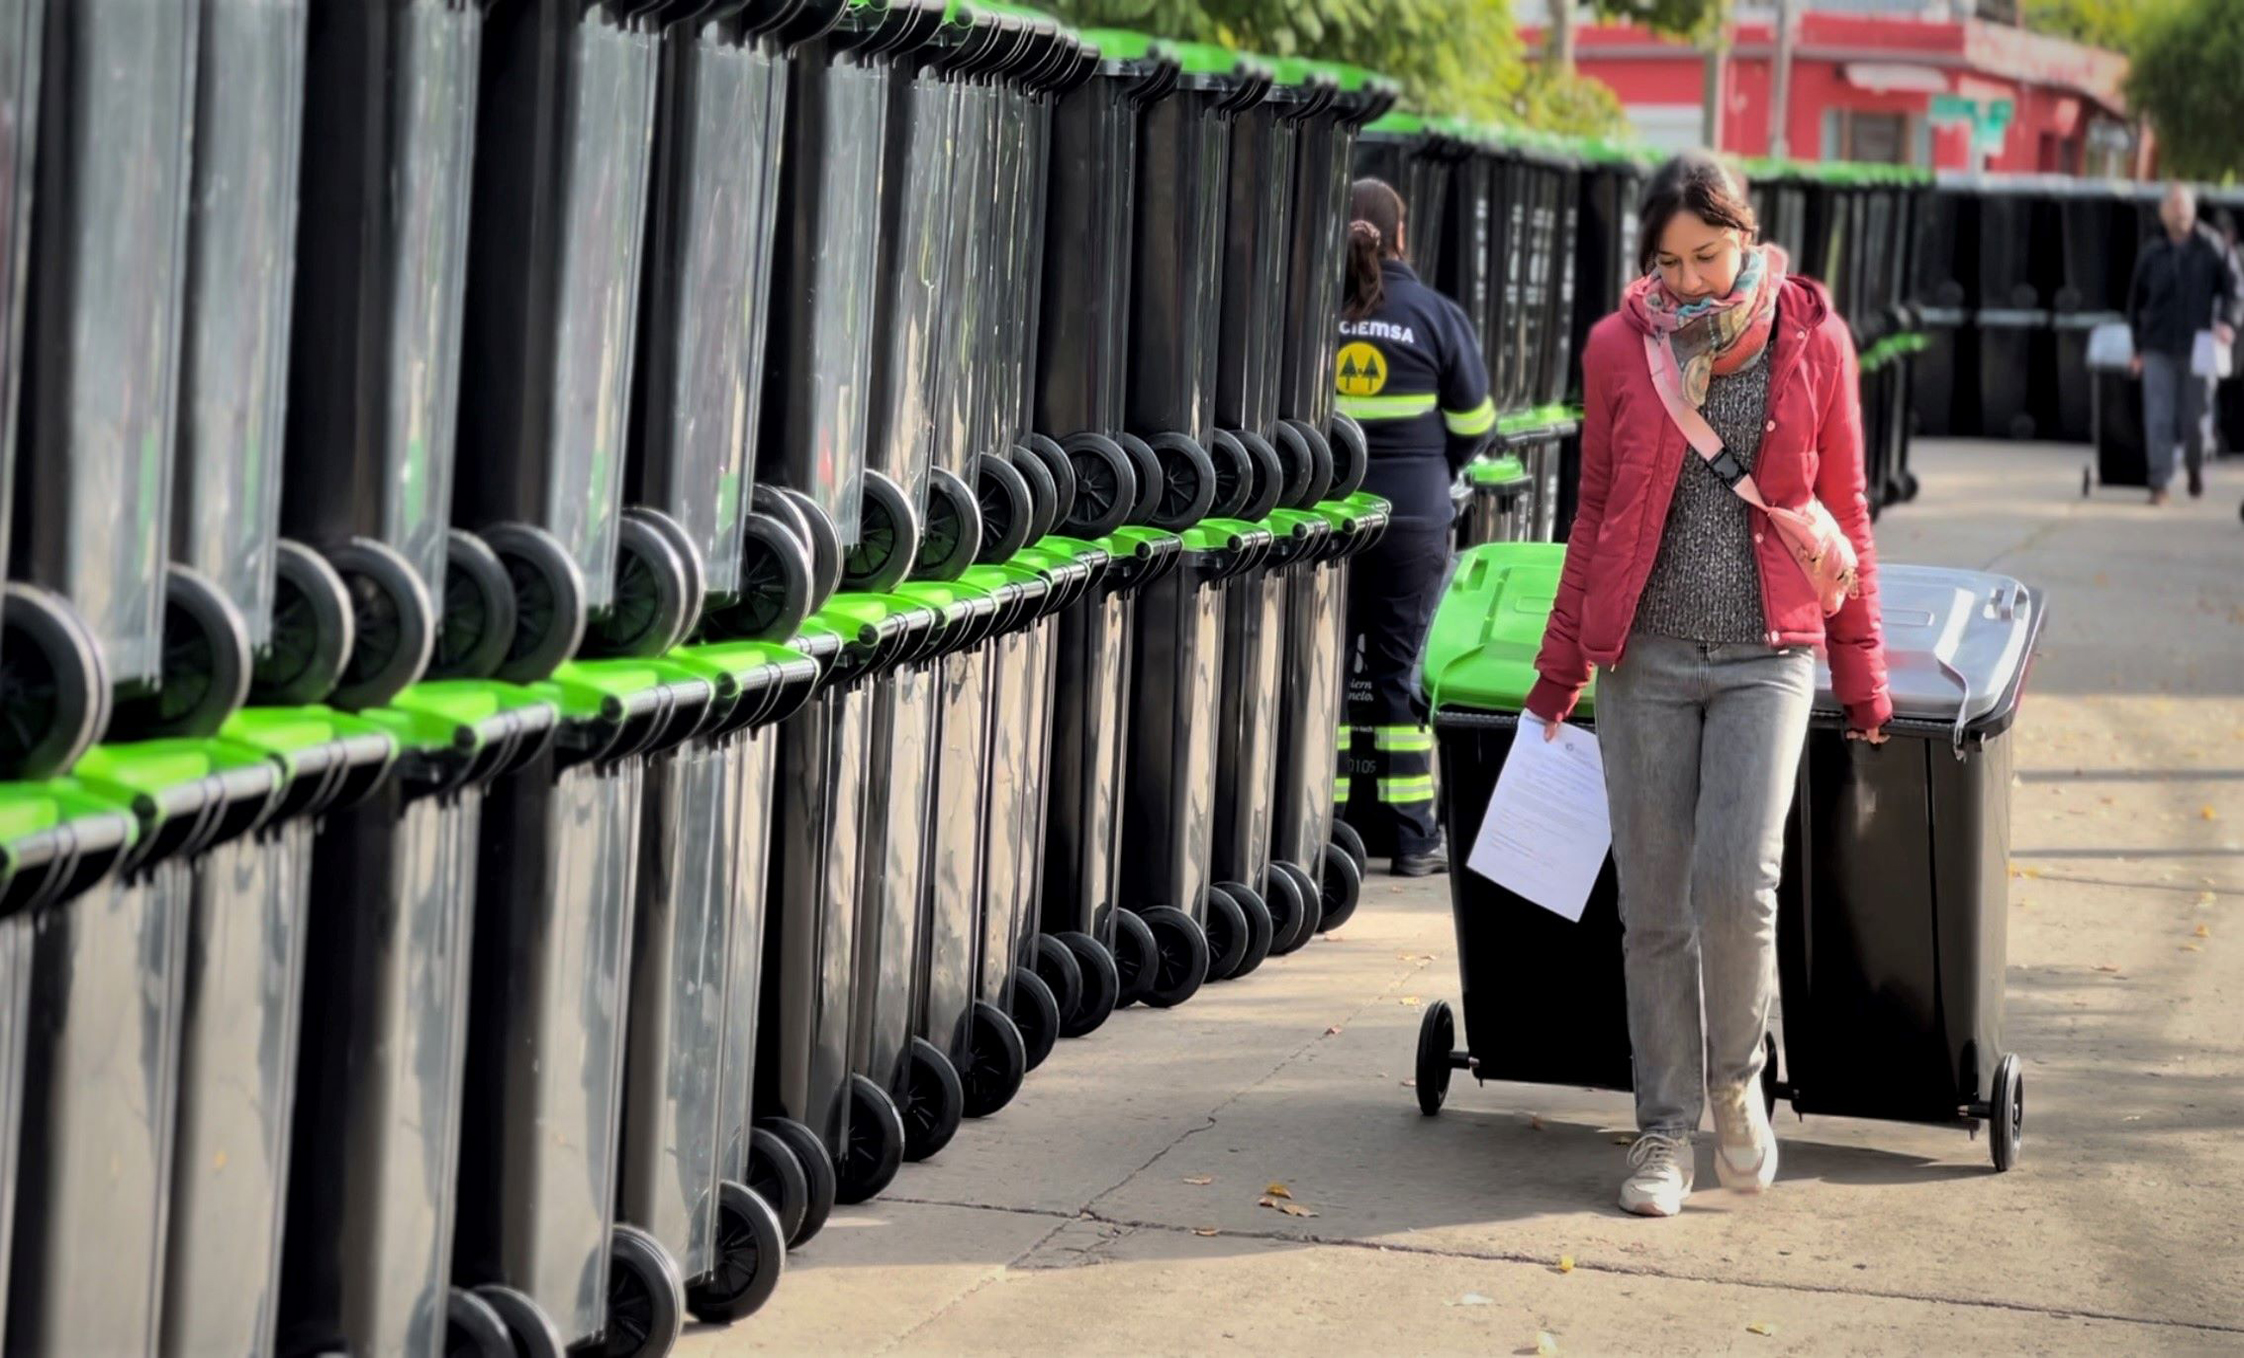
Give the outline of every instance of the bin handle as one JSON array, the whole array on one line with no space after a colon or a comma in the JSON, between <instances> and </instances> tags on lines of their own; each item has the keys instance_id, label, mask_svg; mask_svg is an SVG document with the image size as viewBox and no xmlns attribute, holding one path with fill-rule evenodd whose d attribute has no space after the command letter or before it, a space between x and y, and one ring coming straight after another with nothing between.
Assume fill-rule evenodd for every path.
<instances>
[{"instance_id":1,"label":"bin handle","mask_svg":"<svg viewBox=\"0 0 2244 1358\"><path fill-rule=\"evenodd\" d=\"M1942 674L1955 682L1963 692L1958 707L1958 715L1951 732L1952 750L1958 760L1963 759L1966 742L1966 729L1970 719L1969 707L1972 695L1972 688L1969 678L1946 658L1936 654L1934 660Z\"/></svg>"}]
</instances>

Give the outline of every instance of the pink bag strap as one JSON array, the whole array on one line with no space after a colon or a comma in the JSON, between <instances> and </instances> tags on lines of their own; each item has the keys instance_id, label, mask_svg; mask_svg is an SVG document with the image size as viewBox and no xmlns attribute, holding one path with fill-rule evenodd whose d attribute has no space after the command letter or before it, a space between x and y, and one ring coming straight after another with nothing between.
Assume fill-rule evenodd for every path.
<instances>
[{"instance_id":1,"label":"pink bag strap","mask_svg":"<svg viewBox=\"0 0 2244 1358\"><path fill-rule=\"evenodd\" d=\"M1714 473L1746 502L1766 512L1770 509L1749 472L1739 463L1704 417L1684 400L1677 386L1674 364L1661 337L1645 333L1643 340L1652 379L1671 419Z\"/></svg>"}]
</instances>

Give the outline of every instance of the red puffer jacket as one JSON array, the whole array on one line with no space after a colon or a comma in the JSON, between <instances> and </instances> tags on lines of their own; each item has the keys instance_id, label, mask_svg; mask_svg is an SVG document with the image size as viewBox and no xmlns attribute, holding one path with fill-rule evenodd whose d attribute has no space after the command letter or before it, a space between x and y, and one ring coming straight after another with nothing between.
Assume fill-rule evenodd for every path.
<instances>
[{"instance_id":1,"label":"red puffer jacket","mask_svg":"<svg viewBox=\"0 0 2244 1358\"><path fill-rule=\"evenodd\" d=\"M1875 730L1891 719L1877 592L1877 575L1867 502L1855 354L1848 330L1819 283L1786 277L1771 340L1770 410L1753 477L1771 505L1804 506L1812 492L1836 518L1859 554L1861 593L1827 621L1807 577L1759 510L1752 515L1771 646L1827 644L1835 689L1854 729ZM1624 310L1600 321L1586 342L1580 501L1527 708L1545 720L1565 720L1596 665L1609 669L1619 664L1658 551L1684 456L1697 456L1665 410L1647 367L1640 328Z\"/></svg>"}]
</instances>

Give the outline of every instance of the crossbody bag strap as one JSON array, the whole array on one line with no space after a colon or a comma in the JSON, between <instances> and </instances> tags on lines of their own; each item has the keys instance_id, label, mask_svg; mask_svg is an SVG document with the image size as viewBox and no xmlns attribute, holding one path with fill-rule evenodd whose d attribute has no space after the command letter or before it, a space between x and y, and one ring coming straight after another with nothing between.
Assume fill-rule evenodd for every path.
<instances>
[{"instance_id":1,"label":"crossbody bag strap","mask_svg":"<svg viewBox=\"0 0 2244 1358\"><path fill-rule=\"evenodd\" d=\"M1765 511L1769 508L1750 473L1740 464L1705 418L1685 401L1676 383L1673 360L1662 337L1645 333L1643 341L1652 380L1671 419L1718 478L1749 504Z\"/></svg>"}]
</instances>

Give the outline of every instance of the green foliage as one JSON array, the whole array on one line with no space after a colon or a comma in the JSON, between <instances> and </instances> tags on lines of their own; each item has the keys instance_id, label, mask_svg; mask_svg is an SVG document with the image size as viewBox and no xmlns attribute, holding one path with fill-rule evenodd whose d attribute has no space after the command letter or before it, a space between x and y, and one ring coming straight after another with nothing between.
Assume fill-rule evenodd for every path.
<instances>
[{"instance_id":1,"label":"green foliage","mask_svg":"<svg viewBox=\"0 0 2244 1358\"><path fill-rule=\"evenodd\" d=\"M2146 15L2138 30L2125 93L2132 106L2146 116L2156 133L2162 169L2179 177L2219 181L2244 173L2244 142L2236 131L2244 122L2244 0L2177 0Z\"/></svg>"},{"instance_id":2,"label":"green foliage","mask_svg":"<svg viewBox=\"0 0 2244 1358\"><path fill-rule=\"evenodd\" d=\"M1728 14L1728 5L1722 0L1593 0L1592 6L1599 18L1608 22L1633 24L1667 36L1701 43L1721 27Z\"/></svg>"},{"instance_id":3,"label":"green foliage","mask_svg":"<svg viewBox=\"0 0 2244 1358\"><path fill-rule=\"evenodd\" d=\"M2022 21L2027 28L2122 53L2131 53L2144 22L2165 5L2164 0L2023 0Z\"/></svg>"}]
</instances>

